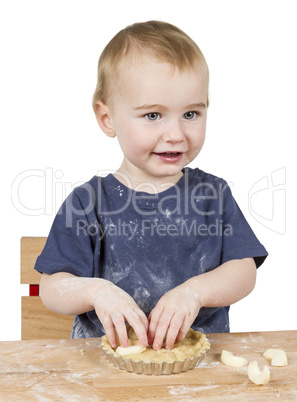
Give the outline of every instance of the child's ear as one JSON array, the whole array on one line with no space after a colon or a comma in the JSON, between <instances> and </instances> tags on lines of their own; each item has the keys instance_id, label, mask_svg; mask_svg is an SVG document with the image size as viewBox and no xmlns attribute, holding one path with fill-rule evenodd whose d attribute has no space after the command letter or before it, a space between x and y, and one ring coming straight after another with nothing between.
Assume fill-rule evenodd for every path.
<instances>
[{"instance_id":1,"label":"child's ear","mask_svg":"<svg viewBox=\"0 0 297 402\"><path fill-rule=\"evenodd\" d=\"M95 113L97 121L100 127L104 133L110 137L115 137L116 133L114 132L113 127L111 121L111 114L109 109L107 105L100 101L97 101L95 107Z\"/></svg>"}]
</instances>

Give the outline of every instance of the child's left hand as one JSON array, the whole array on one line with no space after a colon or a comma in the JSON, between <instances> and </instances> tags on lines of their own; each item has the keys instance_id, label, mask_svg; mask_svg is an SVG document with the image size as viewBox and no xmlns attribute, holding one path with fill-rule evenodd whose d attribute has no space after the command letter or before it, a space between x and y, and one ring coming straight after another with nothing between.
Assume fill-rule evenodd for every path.
<instances>
[{"instance_id":1,"label":"child's left hand","mask_svg":"<svg viewBox=\"0 0 297 402\"><path fill-rule=\"evenodd\" d=\"M175 341L180 341L184 338L197 315L201 307L199 296L194 282L191 279L166 293L159 301L155 307L151 312L149 316L149 323L148 340L149 344L153 344L153 349L157 350L161 348L166 335L166 342L165 347L168 349L172 349Z\"/></svg>"}]
</instances>

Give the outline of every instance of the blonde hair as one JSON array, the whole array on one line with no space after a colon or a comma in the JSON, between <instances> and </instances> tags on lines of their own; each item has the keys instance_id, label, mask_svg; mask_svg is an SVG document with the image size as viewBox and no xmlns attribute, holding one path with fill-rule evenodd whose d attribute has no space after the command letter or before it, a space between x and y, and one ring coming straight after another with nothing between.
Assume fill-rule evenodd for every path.
<instances>
[{"instance_id":1,"label":"blonde hair","mask_svg":"<svg viewBox=\"0 0 297 402\"><path fill-rule=\"evenodd\" d=\"M188 68L194 68L195 63L198 62L204 70L208 79L209 73L206 61L201 51L195 42L186 34L182 30L171 24L160 21L148 21L143 23L135 23L118 32L105 47L99 59L98 66L98 76L96 89L93 98L93 108L95 111L96 102L101 101L106 104L109 100L111 95L111 90L120 66L127 56L132 54L148 54L163 62L167 62L177 67L181 70Z\"/></svg>"}]
</instances>

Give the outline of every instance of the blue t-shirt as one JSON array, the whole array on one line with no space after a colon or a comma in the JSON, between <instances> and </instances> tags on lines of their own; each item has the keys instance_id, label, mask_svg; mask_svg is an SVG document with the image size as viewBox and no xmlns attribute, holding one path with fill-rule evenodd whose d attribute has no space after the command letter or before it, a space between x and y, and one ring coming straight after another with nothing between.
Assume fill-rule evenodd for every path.
<instances>
[{"instance_id":1,"label":"blue t-shirt","mask_svg":"<svg viewBox=\"0 0 297 402\"><path fill-rule=\"evenodd\" d=\"M131 295L140 308L148 315L162 296L167 292L190 278L212 270L228 260L254 257L257 267L261 265L267 256L267 252L257 239L236 203L226 182L222 179L197 169L185 168L183 176L176 185L158 194L150 194L143 192L137 192L122 184L111 174L103 178L95 176L88 182L76 188L67 198L58 212L53 224L44 249L36 262L35 269L40 272L50 274L58 272L67 272L80 277L94 277L103 278L112 282ZM217 308L202 308L191 327L205 333L229 332L229 306ZM105 332L95 312L95 310L75 317L72 332L74 338L103 336Z\"/></svg>"}]
</instances>

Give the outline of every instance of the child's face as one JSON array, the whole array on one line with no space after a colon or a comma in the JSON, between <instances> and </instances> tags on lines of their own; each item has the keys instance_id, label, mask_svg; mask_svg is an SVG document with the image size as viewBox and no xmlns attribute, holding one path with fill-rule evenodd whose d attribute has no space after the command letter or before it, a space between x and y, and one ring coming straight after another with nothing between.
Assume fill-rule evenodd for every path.
<instances>
[{"instance_id":1,"label":"child's face","mask_svg":"<svg viewBox=\"0 0 297 402\"><path fill-rule=\"evenodd\" d=\"M133 65L126 63L120 74L117 84L108 107L111 127L119 142L124 154L124 160L120 170L131 178L136 177L141 180L153 182L162 178L174 180L181 177L181 169L192 161L199 153L203 145L205 137L207 111L208 81L205 73L199 68L181 71L167 63L160 62L148 57L144 57Z\"/></svg>"}]
</instances>

